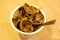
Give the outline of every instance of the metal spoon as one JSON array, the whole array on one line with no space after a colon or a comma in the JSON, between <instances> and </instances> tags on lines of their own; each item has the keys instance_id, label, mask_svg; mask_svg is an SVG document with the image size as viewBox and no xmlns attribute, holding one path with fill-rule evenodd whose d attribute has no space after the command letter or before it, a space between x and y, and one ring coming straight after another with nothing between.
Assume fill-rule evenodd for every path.
<instances>
[{"instance_id":1,"label":"metal spoon","mask_svg":"<svg viewBox=\"0 0 60 40\"><path fill-rule=\"evenodd\" d=\"M37 25L41 26L50 25L54 24L56 21L57 20L52 20L50 21L49 21L45 23L42 24L38 23L33 23L33 25Z\"/></svg>"}]
</instances>

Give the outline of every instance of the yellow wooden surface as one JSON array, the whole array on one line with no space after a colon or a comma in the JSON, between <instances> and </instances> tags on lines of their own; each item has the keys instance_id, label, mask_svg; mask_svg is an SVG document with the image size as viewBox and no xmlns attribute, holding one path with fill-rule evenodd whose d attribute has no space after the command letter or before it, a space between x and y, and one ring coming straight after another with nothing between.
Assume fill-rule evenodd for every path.
<instances>
[{"instance_id":1,"label":"yellow wooden surface","mask_svg":"<svg viewBox=\"0 0 60 40\"><path fill-rule=\"evenodd\" d=\"M54 19L56 19L56 23L53 25L49 26L45 26L40 32L33 36L32 37L32 38L27 39L30 40L60 40L60 0L0 0L0 40L22 40L23 39L19 33L17 31L13 29L10 23L10 19L9 18L11 14L11 13L14 9L15 8L18 6L23 5L25 3L31 4L35 4L35 5L39 6L39 8L43 9L44 13L45 11L46 17L47 22L48 21Z\"/></svg>"}]
</instances>

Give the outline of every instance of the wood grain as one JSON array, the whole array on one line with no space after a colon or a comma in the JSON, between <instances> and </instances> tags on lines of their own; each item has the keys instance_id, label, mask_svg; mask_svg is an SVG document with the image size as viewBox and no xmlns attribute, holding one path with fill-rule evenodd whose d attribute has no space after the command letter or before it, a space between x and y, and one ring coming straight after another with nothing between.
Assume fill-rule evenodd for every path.
<instances>
[{"instance_id":1,"label":"wood grain","mask_svg":"<svg viewBox=\"0 0 60 40\"><path fill-rule=\"evenodd\" d=\"M45 26L41 31L36 34L37 35L32 36L32 38L27 39L30 40L60 40L60 0L0 0L0 40L23 40L23 39L19 33L15 30L13 29L10 23L10 17L11 13L14 9L15 8L18 6L20 6L24 4L25 3L31 4L35 4L35 5L39 6L39 8L43 10L45 12L46 16L46 20L48 21L54 19L56 19L56 23L53 25L49 26Z\"/></svg>"}]
</instances>

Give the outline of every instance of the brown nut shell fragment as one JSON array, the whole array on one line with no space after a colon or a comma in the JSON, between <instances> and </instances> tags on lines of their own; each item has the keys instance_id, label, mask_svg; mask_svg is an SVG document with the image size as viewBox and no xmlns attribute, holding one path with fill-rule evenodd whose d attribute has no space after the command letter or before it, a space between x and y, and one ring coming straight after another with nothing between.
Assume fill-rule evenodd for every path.
<instances>
[{"instance_id":1,"label":"brown nut shell fragment","mask_svg":"<svg viewBox=\"0 0 60 40\"><path fill-rule=\"evenodd\" d=\"M12 21L15 26L17 26L18 21L19 17L18 19L19 14L18 16L19 12L19 10L16 10L15 14L13 16Z\"/></svg>"},{"instance_id":2,"label":"brown nut shell fragment","mask_svg":"<svg viewBox=\"0 0 60 40\"><path fill-rule=\"evenodd\" d=\"M33 24L40 23L40 24L44 22L44 16L39 12L37 12L34 16L29 19L31 20Z\"/></svg>"},{"instance_id":3,"label":"brown nut shell fragment","mask_svg":"<svg viewBox=\"0 0 60 40\"><path fill-rule=\"evenodd\" d=\"M24 21L21 21L20 25L20 29L25 32L32 32L33 30L32 23L31 22L27 20L22 20Z\"/></svg>"},{"instance_id":4,"label":"brown nut shell fragment","mask_svg":"<svg viewBox=\"0 0 60 40\"><path fill-rule=\"evenodd\" d=\"M25 11L29 14L34 14L40 11L36 8L32 6L29 6L29 5L25 3L24 6L23 6Z\"/></svg>"},{"instance_id":5,"label":"brown nut shell fragment","mask_svg":"<svg viewBox=\"0 0 60 40\"><path fill-rule=\"evenodd\" d=\"M42 14L38 13L37 15L36 13L35 20L38 22L43 23L44 16ZM42 20L42 21L41 22L41 20Z\"/></svg>"}]
</instances>

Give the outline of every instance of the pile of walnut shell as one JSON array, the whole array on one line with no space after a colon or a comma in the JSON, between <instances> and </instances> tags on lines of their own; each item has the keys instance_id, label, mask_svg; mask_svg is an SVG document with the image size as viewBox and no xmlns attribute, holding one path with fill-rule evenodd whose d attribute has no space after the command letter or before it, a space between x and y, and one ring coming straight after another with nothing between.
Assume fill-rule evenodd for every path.
<instances>
[{"instance_id":1,"label":"pile of walnut shell","mask_svg":"<svg viewBox=\"0 0 60 40\"><path fill-rule=\"evenodd\" d=\"M38 25L33 25L39 23L40 23L40 24L44 22L44 17L39 9L38 9L33 6L31 6L25 3L23 6L22 6L17 10L16 11L13 16L12 21L15 27L16 27L20 30L24 32L33 32L40 28L40 26Z\"/></svg>"}]
</instances>

